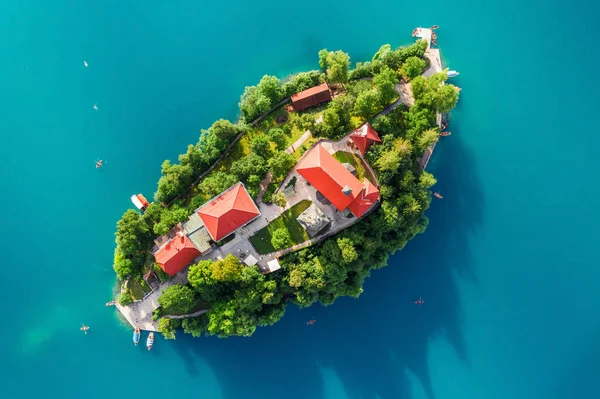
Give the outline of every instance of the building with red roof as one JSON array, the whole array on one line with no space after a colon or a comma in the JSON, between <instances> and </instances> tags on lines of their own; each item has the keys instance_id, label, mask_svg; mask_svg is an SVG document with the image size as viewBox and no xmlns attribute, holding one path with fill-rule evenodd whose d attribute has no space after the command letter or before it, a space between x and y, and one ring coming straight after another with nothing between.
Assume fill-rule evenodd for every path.
<instances>
[{"instance_id":1,"label":"building with red roof","mask_svg":"<svg viewBox=\"0 0 600 399\"><path fill-rule=\"evenodd\" d=\"M292 95L291 99L295 110L298 111L323 103L331 100L332 96L329 88L327 83L322 84L297 93Z\"/></svg>"},{"instance_id":2,"label":"building with red roof","mask_svg":"<svg viewBox=\"0 0 600 399\"><path fill-rule=\"evenodd\" d=\"M200 252L183 232L179 231L174 238L172 238L165 244L159 248L153 253L157 264L168 274L172 277L174 275L190 263L198 256L200 255Z\"/></svg>"},{"instance_id":3,"label":"building with red roof","mask_svg":"<svg viewBox=\"0 0 600 399\"><path fill-rule=\"evenodd\" d=\"M374 129L369 123L365 123L350 134L349 141L355 145L363 155L364 155L370 146L375 143L381 143L381 140L377 133Z\"/></svg>"},{"instance_id":4,"label":"building with red roof","mask_svg":"<svg viewBox=\"0 0 600 399\"><path fill-rule=\"evenodd\" d=\"M231 234L236 230L260 216L260 211L250 196L242 183L237 183L219 195L196 210L209 234L214 241L219 241Z\"/></svg>"},{"instance_id":5,"label":"building with red roof","mask_svg":"<svg viewBox=\"0 0 600 399\"><path fill-rule=\"evenodd\" d=\"M328 200L333 204L338 211L342 212L347 209L351 211L356 217L362 216L379 198L379 193L376 187L365 179L365 183L362 183L343 166L322 146L318 144L304 157L296 167L296 171L312 185Z\"/></svg>"}]
</instances>

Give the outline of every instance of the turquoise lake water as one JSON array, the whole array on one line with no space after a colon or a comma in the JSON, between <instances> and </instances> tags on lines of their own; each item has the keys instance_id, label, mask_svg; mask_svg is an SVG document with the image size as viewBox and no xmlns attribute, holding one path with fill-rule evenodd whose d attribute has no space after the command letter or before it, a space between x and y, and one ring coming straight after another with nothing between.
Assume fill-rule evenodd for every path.
<instances>
[{"instance_id":1,"label":"turquoise lake water","mask_svg":"<svg viewBox=\"0 0 600 399\"><path fill-rule=\"evenodd\" d=\"M0 112L2 205L3 279L0 371L4 398L157 398L178 395L208 398L533 399L597 398L600 351L598 224L600 220L597 116L599 104L595 37L599 35L597 3L510 1L347 2L185 1L63 1L4 0L0 6ZM180 334L175 342L159 338L151 352L131 344L131 333L103 303L109 301L115 278L111 267L116 220L131 204L129 197L139 191L151 198L164 158L175 159L215 118L236 116L237 101L245 85L255 84L264 73L280 75L316 67L319 48L345 49L355 62L369 58L383 43L408 44L413 27L439 24L438 41L446 65L460 71L461 100L451 119L452 136L441 141L430 164L445 200L432 202L429 229L392 257L388 267L372 274L360 299L342 298L331 307L293 308L275 327L259 329L251 339L193 338ZM79 333L81 322L92 326L89 335ZM420 295L427 301L421 309L412 303ZM101 157L107 164L97 171L93 163ZM314 327L304 325L310 317L319 320Z\"/></svg>"}]
</instances>

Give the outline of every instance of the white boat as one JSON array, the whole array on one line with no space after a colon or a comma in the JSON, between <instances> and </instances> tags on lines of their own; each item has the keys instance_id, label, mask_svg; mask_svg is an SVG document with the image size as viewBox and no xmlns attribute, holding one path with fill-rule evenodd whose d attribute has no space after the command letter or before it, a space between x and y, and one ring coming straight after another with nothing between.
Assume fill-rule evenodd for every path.
<instances>
[{"instance_id":1,"label":"white boat","mask_svg":"<svg viewBox=\"0 0 600 399\"><path fill-rule=\"evenodd\" d=\"M150 204L145 197L141 194L136 194L138 195L133 195L131 196L131 200L136 207L143 212L147 209Z\"/></svg>"},{"instance_id":2,"label":"white boat","mask_svg":"<svg viewBox=\"0 0 600 399\"><path fill-rule=\"evenodd\" d=\"M148 350L150 350L152 348L154 341L154 333L152 332L151 331L147 339L146 344Z\"/></svg>"},{"instance_id":3,"label":"white boat","mask_svg":"<svg viewBox=\"0 0 600 399\"><path fill-rule=\"evenodd\" d=\"M95 109L93 110L98 110L98 107L95 103L93 107Z\"/></svg>"},{"instance_id":4,"label":"white boat","mask_svg":"<svg viewBox=\"0 0 600 399\"><path fill-rule=\"evenodd\" d=\"M449 70L447 73L447 77L450 78L455 77L459 75L459 72L458 72L454 70Z\"/></svg>"},{"instance_id":5,"label":"white boat","mask_svg":"<svg viewBox=\"0 0 600 399\"><path fill-rule=\"evenodd\" d=\"M88 67L88 65L87 61L83 60L85 61L83 62L85 67Z\"/></svg>"}]
</instances>

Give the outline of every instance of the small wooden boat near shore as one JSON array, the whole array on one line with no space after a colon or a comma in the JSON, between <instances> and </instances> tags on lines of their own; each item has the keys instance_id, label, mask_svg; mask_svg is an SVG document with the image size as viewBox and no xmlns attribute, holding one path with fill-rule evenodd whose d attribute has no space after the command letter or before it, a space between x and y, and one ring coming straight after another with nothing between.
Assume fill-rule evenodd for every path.
<instances>
[{"instance_id":1,"label":"small wooden boat near shore","mask_svg":"<svg viewBox=\"0 0 600 399\"><path fill-rule=\"evenodd\" d=\"M437 41L436 40L432 38L431 41L432 44L436 46L437 46Z\"/></svg>"},{"instance_id":2,"label":"small wooden boat near shore","mask_svg":"<svg viewBox=\"0 0 600 399\"><path fill-rule=\"evenodd\" d=\"M146 344L148 350L150 350L152 348L154 341L154 333L152 332L151 331L147 339Z\"/></svg>"},{"instance_id":3,"label":"small wooden boat near shore","mask_svg":"<svg viewBox=\"0 0 600 399\"><path fill-rule=\"evenodd\" d=\"M433 194L436 198L441 199L443 199L443 196L438 192L434 192Z\"/></svg>"},{"instance_id":4,"label":"small wooden boat near shore","mask_svg":"<svg viewBox=\"0 0 600 399\"><path fill-rule=\"evenodd\" d=\"M415 28L412 32L412 37L414 37L418 34L419 30L419 28Z\"/></svg>"},{"instance_id":5,"label":"small wooden boat near shore","mask_svg":"<svg viewBox=\"0 0 600 399\"><path fill-rule=\"evenodd\" d=\"M432 30L434 30L439 28L439 26L438 25L434 25L429 28Z\"/></svg>"},{"instance_id":6,"label":"small wooden boat near shore","mask_svg":"<svg viewBox=\"0 0 600 399\"><path fill-rule=\"evenodd\" d=\"M108 302L104 305L108 307L109 306L114 306L118 303L115 301L112 301Z\"/></svg>"},{"instance_id":7,"label":"small wooden boat near shore","mask_svg":"<svg viewBox=\"0 0 600 399\"><path fill-rule=\"evenodd\" d=\"M440 137L444 137L452 135L451 134L451 132L441 132L440 135Z\"/></svg>"},{"instance_id":8,"label":"small wooden boat near shore","mask_svg":"<svg viewBox=\"0 0 600 399\"><path fill-rule=\"evenodd\" d=\"M136 346L139 343L141 334L140 333L140 329L138 328L137 327L134 331L133 337L133 341Z\"/></svg>"}]
</instances>

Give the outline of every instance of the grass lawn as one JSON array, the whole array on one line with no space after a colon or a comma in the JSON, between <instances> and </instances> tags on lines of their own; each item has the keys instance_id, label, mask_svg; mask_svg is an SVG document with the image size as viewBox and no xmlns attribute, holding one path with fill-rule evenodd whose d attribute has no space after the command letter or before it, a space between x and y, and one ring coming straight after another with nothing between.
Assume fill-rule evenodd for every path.
<instances>
[{"instance_id":1,"label":"grass lawn","mask_svg":"<svg viewBox=\"0 0 600 399\"><path fill-rule=\"evenodd\" d=\"M304 143L291 154L298 160L305 152L309 150L312 145L317 141L317 138L316 138L311 135L310 135ZM303 146L306 150L302 150Z\"/></svg>"},{"instance_id":2,"label":"grass lawn","mask_svg":"<svg viewBox=\"0 0 600 399\"><path fill-rule=\"evenodd\" d=\"M138 282L140 285L142 289L146 294L151 292L152 290L151 288L146 281L142 278Z\"/></svg>"},{"instance_id":3,"label":"grass lawn","mask_svg":"<svg viewBox=\"0 0 600 399\"><path fill-rule=\"evenodd\" d=\"M357 174L357 178L361 181L366 175L366 169L361 159L355 154L343 151L338 151L332 156L341 163L349 163L355 167Z\"/></svg>"},{"instance_id":4,"label":"grass lawn","mask_svg":"<svg viewBox=\"0 0 600 399\"><path fill-rule=\"evenodd\" d=\"M296 218L313 203L309 200L303 200L286 211L285 211L278 217L272 221L267 226L260 230L253 236L249 239L257 251L261 254L267 254L275 251L271 243L271 237L274 231L280 228L288 229L293 245L309 240L309 237L303 227L297 222Z\"/></svg>"},{"instance_id":5,"label":"grass lawn","mask_svg":"<svg viewBox=\"0 0 600 399\"><path fill-rule=\"evenodd\" d=\"M139 300L143 299L144 295L144 291L140 285L135 279L136 278L130 278L128 281L127 287L129 290L133 299L135 300Z\"/></svg>"}]
</instances>

